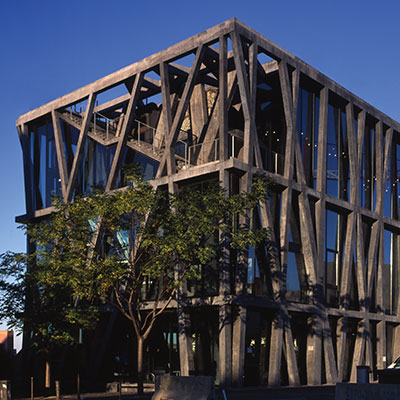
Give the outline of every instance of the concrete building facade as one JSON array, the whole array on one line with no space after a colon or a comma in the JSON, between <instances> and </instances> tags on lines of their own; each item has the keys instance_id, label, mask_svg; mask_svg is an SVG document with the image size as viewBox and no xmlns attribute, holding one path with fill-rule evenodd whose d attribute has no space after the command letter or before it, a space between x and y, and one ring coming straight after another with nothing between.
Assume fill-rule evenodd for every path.
<instances>
[{"instance_id":1,"label":"concrete building facade","mask_svg":"<svg viewBox=\"0 0 400 400\"><path fill-rule=\"evenodd\" d=\"M232 255L229 261L204 271L203 282L186 292L185 315L178 321L172 305L152 343L163 343L156 355L148 348L146 369L153 374L159 364L169 373L214 374L222 385L313 385L356 380L356 365L369 365L372 369L383 368L400 354L399 278L400 124L236 19L232 19L20 116L16 123L23 151L27 213L23 218L32 221L52 213L51 196L58 193L67 202L99 185L110 191L123 186L123 166L133 162L140 163L146 177L155 186L166 187L172 192L192 182L218 181L231 193L248 190L253 174L263 172L274 180L269 201L261 204L255 217L256 223L271 230L271 242L249 251L245 266ZM112 342L115 318L105 320L91 374L100 374L98 365L114 355L105 347Z\"/></svg>"}]
</instances>

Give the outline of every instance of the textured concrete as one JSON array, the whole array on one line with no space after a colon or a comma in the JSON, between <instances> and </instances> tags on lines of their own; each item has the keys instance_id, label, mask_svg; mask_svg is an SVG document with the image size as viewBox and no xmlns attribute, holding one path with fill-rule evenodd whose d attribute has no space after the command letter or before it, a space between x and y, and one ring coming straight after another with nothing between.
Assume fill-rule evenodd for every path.
<instances>
[{"instance_id":1,"label":"textured concrete","mask_svg":"<svg viewBox=\"0 0 400 400\"><path fill-rule=\"evenodd\" d=\"M157 378L156 386L156 390L152 398L152 400L213 400L217 398L214 391L214 382L212 377L202 376L161 376Z\"/></svg>"}]
</instances>

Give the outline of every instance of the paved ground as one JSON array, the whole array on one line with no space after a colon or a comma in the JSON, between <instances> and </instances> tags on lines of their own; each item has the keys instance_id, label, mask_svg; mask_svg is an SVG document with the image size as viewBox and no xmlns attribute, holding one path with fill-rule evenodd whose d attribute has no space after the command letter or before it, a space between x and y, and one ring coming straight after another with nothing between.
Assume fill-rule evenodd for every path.
<instances>
[{"instance_id":1,"label":"paved ground","mask_svg":"<svg viewBox=\"0 0 400 400\"><path fill-rule=\"evenodd\" d=\"M334 400L335 396L335 386L327 385L322 386L310 387L298 387L294 388L290 387L276 388L263 388L257 387L253 388L233 389L226 390L226 400L300 400ZM102 399L107 400L119 400L119 397L117 393L92 393L88 394L84 394L80 397L83 399L98 400ZM153 393L149 393L142 396L138 396L133 392L128 393L122 393L122 400L150 400ZM218 399L225 400L223 393L218 389ZM64 399L69 400L76 399L76 396L69 395L67 396L63 396ZM36 400L55 399L55 397L51 397L43 398L35 397Z\"/></svg>"},{"instance_id":2,"label":"paved ground","mask_svg":"<svg viewBox=\"0 0 400 400\"><path fill-rule=\"evenodd\" d=\"M239 390L240 389L231 389L226 393L227 397L227 400L265 400L283 400L287 399L298 400L315 400L319 399L328 400L334 400L335 396L335 386L329 385L323 385L325 386L309 387L298 387L294 388L290 387L280 388L247 388Z\"/></svg>"}]
</instances>

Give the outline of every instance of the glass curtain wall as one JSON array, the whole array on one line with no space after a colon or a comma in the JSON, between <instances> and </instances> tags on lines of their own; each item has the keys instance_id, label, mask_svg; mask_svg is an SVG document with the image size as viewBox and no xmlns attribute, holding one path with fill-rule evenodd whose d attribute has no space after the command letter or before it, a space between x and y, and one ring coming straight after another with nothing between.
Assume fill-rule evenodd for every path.
<instances>
[{"instance_id":1,"label":"glass curtain wall","mask_svg":"<svg viewBox=\"0 0 400 400\"><path fill-rule=\"evenodd\" d=\"M394 161L391 164L391 206L392 218L399 220L400 218L399 208L400 200L400 143L394 140L392 148L392 155L391 159Z\"/></svg>"},{"instance_id":2,"label":"glass curtain wall","mask_svg":"<svg viewBox=\"0 0 400 400\"><path fill-rule=\"evenodd\" d=\"M150 180L155 178L158 168L159 162L152 159L140 153L139 153L128 147L126 147L123 151L121 166L122 164L122 168L120 169L116 178L116 187L119 188L127 186L126 175L130 167L134 165L139 165L145 181Z\"/></svg>"},{"instance_id":3,"label":"glass curtain wall","mask_svg":"<svg viewBox=\"0 0 400 400\"><path fill-rule=\"evenodd\" d=\"M327 305L332 306L337 306L339 301L339 289L340 289L342 265L344 252L344 246L347 218L345 216L333 211L326 209L325 236L325 296Z\"/></svg>"},{"instance_id":4,"label":"glass curtain wall","mask_svg":"<svg viewBox=\"0 0 400 400\"><path fill-rule=\"evenodd\" d=\"M208 307L193 309L190 315L192 338L192 347L194 366L194 375L200 375L213 376L216 380L216 382L219 382L219 378L218 374L219 370L218 366L219 360L219 349L218 342L219 338L218 325L218 312L216 308Z\"/></svg>"},{"instance_id":5,"label":"glass curtain wall","mask_svg":"<svg viewBox=\"0 0 400 400\"><path fill-rule=\"evenodd\" d=\"M297 123L297 127L299 142L304 168L305 177L308 186L315 188L316 184L317 159L318 149L318 135L319 113L319 96L313 92L300 87L298 102Z\"/></svg>"},{"instance_id":6,"label":"glass curtain wall","mask_svg":"<svg viewBox=\"0 0 400 400\"><path fill-rule=\"evenodd\" d=\"M268 77L268 82L259 83L257 86L257 102L258 106L256 112L256 120L257 130L263 163L264 170L283 175L284 169L286 137L286 122L283 107L279 79L278 74L270 74Z\"/></svg>"},{"instance_id":7,"label":"glass curtain wall","mask_svg":"<svg viewBox=\"0 0 400 400\"><path fill-rule=\"evenodd\" d=\"M388 230L384 230L384 258L383 273L384 287L385 289L383 293L383 309L386 314L396 314L397 311L399 275L398 268L399 242L399 236L396 234Z\"/></svg>"},{"instance_id":8,"label":"glass curtain wall","mask_svg":"<svg viewBox=\"0 0 400 400\"><path fill-rule=\"evenodd\" d=\"M84 154L77 178L77 182L75 190L75 195L80 194L89 194L96 189L101 189L105 188L115 152L115 146L109 147L105 147L88 137L85 144Z\"/></svg>"},{"instance_id":9,"label":"glass curtain wall","mask_svg":"<svg viewBox=\"0 0 400 400\"><path fill-rule=\"evenodd\" d=\"M48 207L52 205L53 196L62 195L57 159L55 141L52 123L48 120L40 124L30 127L29 132L29 139L30 167L32 190L32 200L31 209L36 210Z\"/></svg>"},{"instance_id":10,"label":"glass curtain wall","mask_svg":"<svg viewBox=\"0 0 400 400\"><path fill-rule=\"evenodd\" d=\"M328 109L328 130L327 153L327 194L331 196L340 198L347 201L349 200L350 181L349 172L349 165L348 146L347 135L346 116L345 109L341 106L335 105L329 102Z\"/></svg>"},{"instance_id":11,"label":"glass curtain wall","mask_svg":"<svg viewBox=\"0 0 400 400\"><path fill-rule=\"evenodd\" d=\"M390 218L392 217L392 202L391 191L393 179L392 169L392 165L395 165L395 162L392 157L392 153L389 153L387 163L388 161L388 166L386 174L384 177L384 194L383 192L384 200L384 216ZM387 130L385 128L385 133L384 142L386 147L386 142L387 138L386 133ZM391 150L395 146L392 139Z\"/></svg>"},{"instance_id":12,"label":"glass curtain wall","mask_svg":"<svg viewBox=\"0 0 400 400\"><path fill-rule=\"evenodd\" d=\"M271 326L274 315L271 311L259 309L249 308L247 312L246 333L244 376L245 385L249 386L268 385L269 356L271 344Z\"/></svg>"},{"instance_id":13,"label":"glass curtain wall","mask_svg":"<svg viewBox=\"0 0 400 400\"><path fill-rule=\"evenodd\" d=\"M61 125L62 135L63 141L63 145L68 173L71 171L74 158L79 137L79 130L71 126L64 122Z\"/></svg>"},{"instance_id":14,"label":"glass curtain wall","mask_svg":"<svg viewBox=\"0 0 400 400\"><path fill-rule=\"evenodd\" d=\"M367 118L364 139L362 154L361 176L360 183L360 187L361 191L360 196L361 207L371 210L375 209L376 201L376 144L375 123Z\"/></svg>"},{"instance_id":15,"label":"glass curtain wall","mask_svg":"<svg viewBox=\"0 0 400 400\"><path fill-rule=\"evenodd\" d=\"M286 276L286 299L293 301L307 303L308 282L305 268L304 257L302 251L300 227L298 203L298 199L293 199L290 223L289 239L288 256Z\"/></svg>"}]
</instances>

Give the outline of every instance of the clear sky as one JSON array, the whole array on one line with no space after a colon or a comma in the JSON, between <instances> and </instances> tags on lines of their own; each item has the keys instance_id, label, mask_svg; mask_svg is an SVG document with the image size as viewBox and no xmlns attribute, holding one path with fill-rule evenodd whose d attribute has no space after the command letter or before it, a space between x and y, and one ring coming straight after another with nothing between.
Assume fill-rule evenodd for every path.
<instances>
[{"instance_id":1,"label":"clear sky","mask_svg":"<svg viewBox=\"0 0 400 400\"><path fill-rule=\"evenodd\" d=\"M235 17L325 74L396 120L400 122L400 74L400 32L399 28L400 2L396 0L329 0L205 0L201 1L179 0L83 0L79 1L35 0L1 1L0 14L0 132L2 139L0 150L0 167L2 182L0 201L0 253L7 250L22 251L26 248L24 234L16 229L14 217L25 213L22 159L15 122L18 116L30 110L230 18Z\"/></svg>"}]
</instances>

